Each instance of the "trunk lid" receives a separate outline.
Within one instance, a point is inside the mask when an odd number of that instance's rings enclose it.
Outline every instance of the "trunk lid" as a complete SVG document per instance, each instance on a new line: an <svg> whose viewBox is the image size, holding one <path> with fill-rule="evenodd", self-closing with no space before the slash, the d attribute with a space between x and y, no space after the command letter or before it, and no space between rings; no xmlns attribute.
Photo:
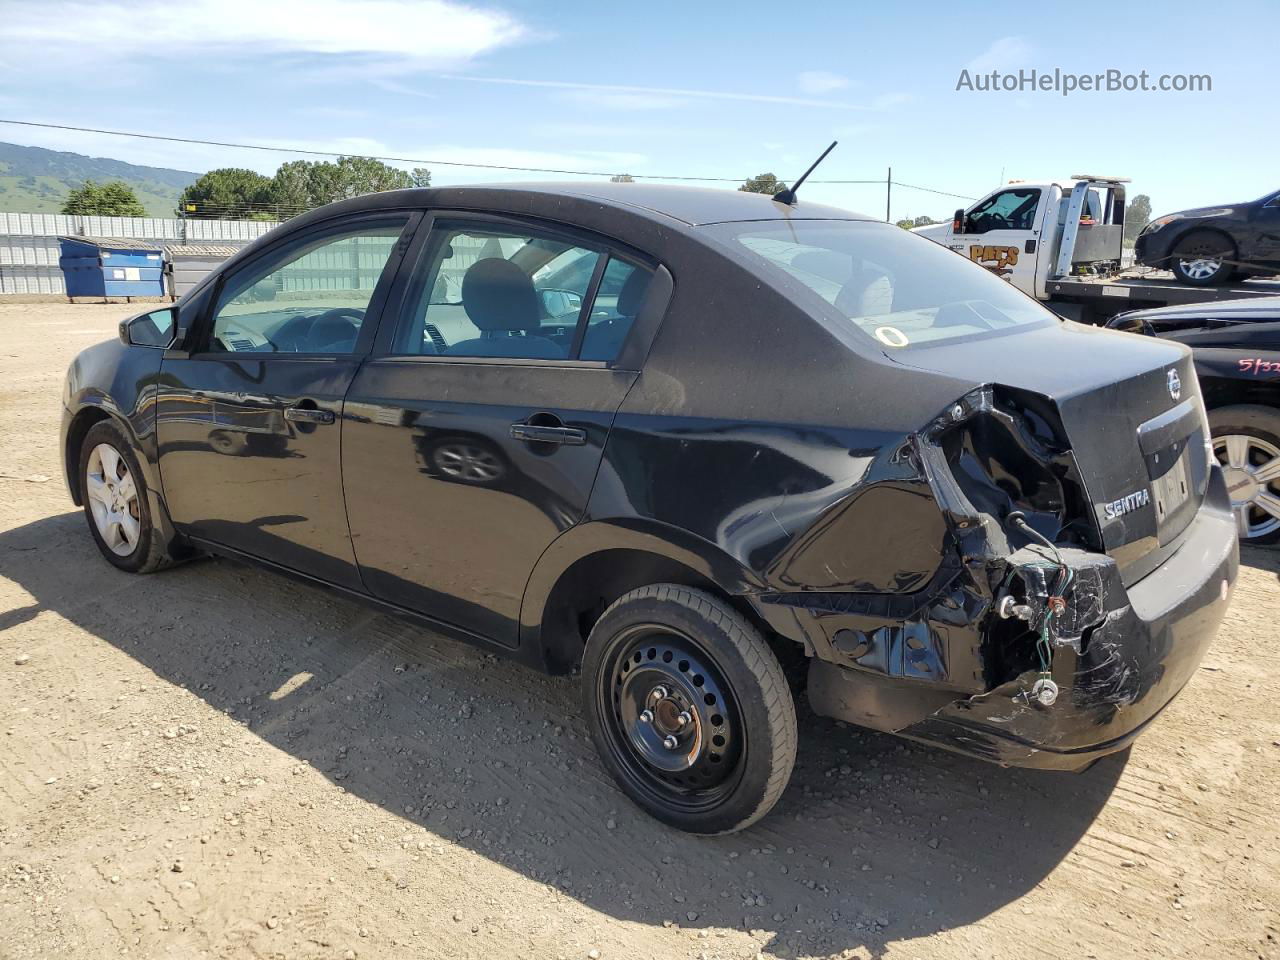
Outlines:
<svg viewBox="0 0 1280 960"><path fill-rule="evenodd" d="M898 363L971 382L973 386L1000 384L1040 394L1053 400L1080 470L1105 550L1115 559L1126 583L1135 582L1172 554L1203 499L1208 480L1204 410L1189 349L1177 344L1068 322L996 337L950 342L888 353Z"/></svg>

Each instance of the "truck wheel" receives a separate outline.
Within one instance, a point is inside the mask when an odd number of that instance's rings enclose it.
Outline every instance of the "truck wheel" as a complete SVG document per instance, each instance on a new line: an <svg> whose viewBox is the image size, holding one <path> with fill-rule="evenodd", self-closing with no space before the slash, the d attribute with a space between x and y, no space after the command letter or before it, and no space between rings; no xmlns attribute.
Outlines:
<svg viewBox="0 0 1280 960"><path fill-rule="evenodd" d="M600 756L623 791L656 819L696 834L722 834L740 830L759 820L773 807L789 781L797 750L796 714L786 677L763 637L731 606L703 591L672 584L656 584L630 591L609 607L592 629L584 657L582 672L588 722Z"/></svg>
<svg viewBox="0 0 1280 960"><path fill-rule="evenodd" d="M1176 278L1183 283L1199 286L1209 286L1228 282L1236 269L1232 261L1236 256L1234 245L1225 236L1209 231L1201 231L1191 234L1179 242L1172 255L1170 267Z"/></svg>
<svg viewBox="0 0 1280 960"><path fill-rule="evenodd" d="M1280 410L1262 405L1238 405L1209 411L1214 451L1223 470L1236 518L1241 542L1254 545L1280 542Z"/></svg>
<svg viewBox="0 0 1280 960"><path fill-rule="evenodd" d="M175 560L153 522L144 478L130 442L121 428L107 419L96 424L88 430L80 449L79 472L85 514L91 534L103 556L118 569L133 573L149 573L168 565Z"/></svg>

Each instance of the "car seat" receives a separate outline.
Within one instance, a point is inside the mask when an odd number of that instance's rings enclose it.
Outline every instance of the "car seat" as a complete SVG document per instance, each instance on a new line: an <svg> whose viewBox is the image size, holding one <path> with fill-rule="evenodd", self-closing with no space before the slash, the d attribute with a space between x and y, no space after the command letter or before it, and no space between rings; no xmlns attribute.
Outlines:
<svg viewBox="0 0 1280 960"><path fill-rule="evenodd" d="M464 273L461 292L462 305L468 318L481 332L481 336L452 344L443 351L444 355L553 359L564 359L565 350L548 338L528 333L541 328L541 313L539 297L531 279L520 267L508 260L491 257L477 261Z"/></svg>

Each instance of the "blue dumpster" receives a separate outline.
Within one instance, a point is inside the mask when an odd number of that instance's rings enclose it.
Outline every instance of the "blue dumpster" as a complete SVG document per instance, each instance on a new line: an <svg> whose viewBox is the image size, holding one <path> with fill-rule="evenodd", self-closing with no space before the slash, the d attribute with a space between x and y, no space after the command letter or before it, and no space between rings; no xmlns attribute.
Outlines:
<svg viewBox="0 0 1280 960"><path fill-rule="evenodd" d="M59 238L61 249L59 264L64 273L67 297L161 297L165 295L163 277L163 252L158 244L151 241L122 238L100 238L64 236Z"/></svg>

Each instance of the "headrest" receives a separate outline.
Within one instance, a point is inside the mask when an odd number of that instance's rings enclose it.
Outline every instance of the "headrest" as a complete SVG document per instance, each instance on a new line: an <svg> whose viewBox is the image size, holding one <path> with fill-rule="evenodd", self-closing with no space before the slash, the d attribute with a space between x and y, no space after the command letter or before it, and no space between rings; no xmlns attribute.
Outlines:
<svg viewBox="0 0 1280 960"><path fill-rule="evenodd" d="M651 275L645 270L635 268L624 283L618 295L616 309L619 315L632 317L637 314L643 300Z"/></svg>
<svg viewBox="0 0 1280 960"><path fill-rule="evenodd" d="M853 264L850 257L836 251L806 251L795 256L789 261L792 267L839 284L845 283L851 276Z"/></svg>
<svg viewBox="0 0 1280 960"><path fill-rule="evenodd" d="M476 262L464 274L461 291L462 304L469 319L481 331L512 331L535 330L541 326L539 299L531 278L517 265L505 259L487 258Z"/></svg>

